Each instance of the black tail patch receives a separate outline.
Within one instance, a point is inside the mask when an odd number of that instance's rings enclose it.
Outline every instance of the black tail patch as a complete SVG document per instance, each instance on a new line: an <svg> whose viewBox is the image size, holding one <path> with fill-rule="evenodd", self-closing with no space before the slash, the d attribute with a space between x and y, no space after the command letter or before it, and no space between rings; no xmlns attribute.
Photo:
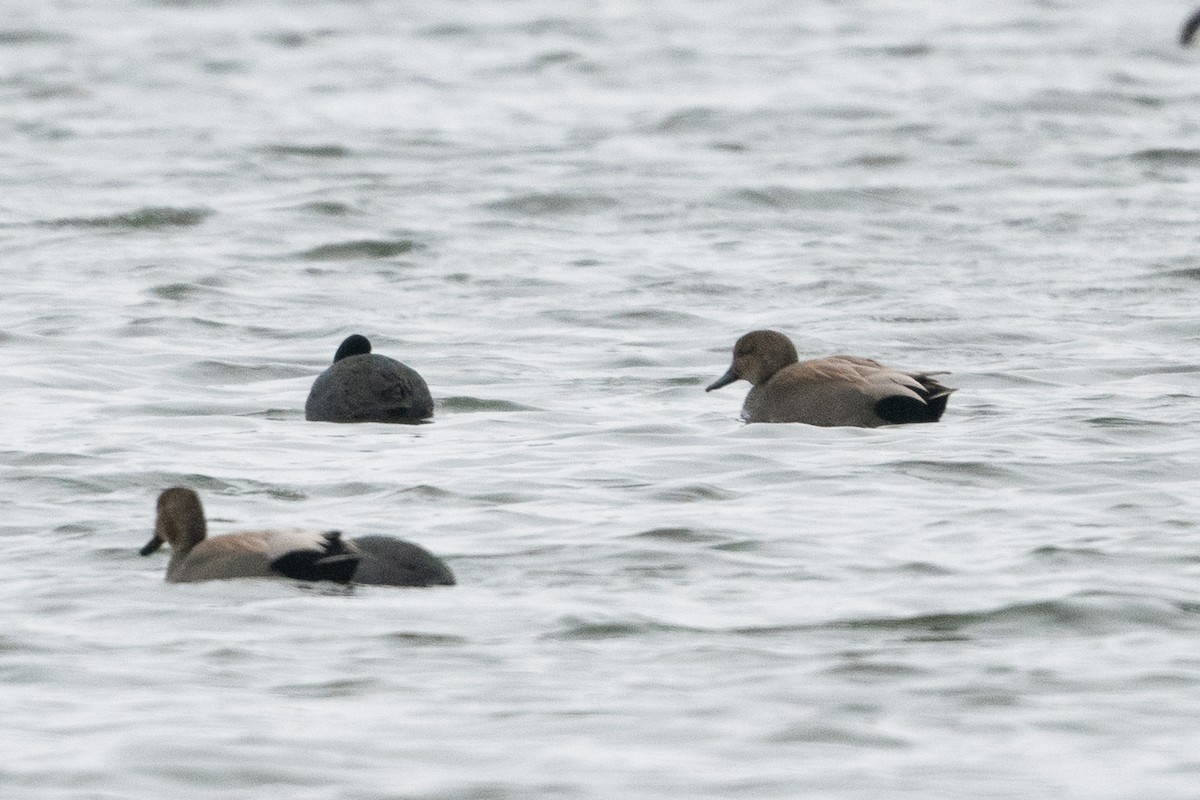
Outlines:
<svg viewBox="0 0 1200 800"><path fill-rule="evenodd" d="M894 424L917 423L930 423L939 421L947 406L949 396L955 389L946 387L930 377L922 375L913 376L921 383L923 389L920 393L923 399L919 400L905 395L894 395L880 400L875 407L876 414L887 423Z"/></svg>
<svg viewBox="0 0 1200 800"><path fill-rule="evenodd" d="M340 583L349 583L353 578L361 557L361 553L351 549L341 539L341 531L331 531L323 534L323 542L320 549L291 551L271 562L271 568L288 578L309 581L332 581Z"/></svg>

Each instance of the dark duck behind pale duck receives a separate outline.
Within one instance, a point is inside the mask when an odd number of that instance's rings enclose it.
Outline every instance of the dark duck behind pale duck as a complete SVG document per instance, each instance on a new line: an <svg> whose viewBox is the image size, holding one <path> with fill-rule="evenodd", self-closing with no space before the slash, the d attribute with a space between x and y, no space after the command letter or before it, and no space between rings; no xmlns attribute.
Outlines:
<svg viewBox="0 0 1200 800"><path fill-rule="evenodd" d="M415 544L385 536L366 536L348 539L338 531L323 532L264 530L226 534L208 538L204 512L198 495L191 489L176 487L165 490L158 497L154 537L140 550L142 556L151 555L165 543L173 550L165 579L171 583L258 577L281 577L301 580L400 586L454 585L454 575L440 559Z"/></svg>
<svg viewBox="0 0 1200 800"><path fill-rule="evenodd" d="M366 337L356 334L345 339L336 351L333 363L314 380L305 407L306 420L345 423L370 422L419 422L433 416L434 404L427 384L415 370L393 359L371 352L371 344Z"/></svg>
<svg viewBox="0 0 1200 800"><path fill-rule="evenodd" d="M706 388L709 392L744 378L753 385L743 405L742 416L747 422L798 422L821 426L877 427L890 424L936 422L941 418L953 388L946 387L931 376L939 373L909 372L891 368L871 359L840 355L800 362L790 338L776 331L762 330L744 334L734 346L732 365L725 374Z"/></svg>

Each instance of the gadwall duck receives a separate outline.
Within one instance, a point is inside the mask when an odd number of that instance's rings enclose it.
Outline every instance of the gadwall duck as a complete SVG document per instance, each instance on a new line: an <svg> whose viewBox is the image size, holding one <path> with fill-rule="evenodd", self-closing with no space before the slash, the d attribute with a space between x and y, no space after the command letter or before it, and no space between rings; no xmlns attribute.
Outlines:
<svg viewBox="0 0 1200 800"><path fill-rule="evenodd" d="M787 336L775 331L761 330L744 334L734 345L732 364L726 373L705 389L710 392L743 378L753 385L743 405L742 416L747 422L798 422L821 426L875 427L889 424L935 422L941 418L949 396L955 389L944 386L930 376L937 373L907 372L891 368L867 358L840 355L800 362L793 344Z"/></svg>
<svg viewBox="0 0 1200 800"><path fill-rule="evenodd" d="M307 420L346 423L369 422L417 422L430 418L434 409L433 401L427 384L415 370L393 359L371 352L371 344L365 336L354 334L345 339L336 351L332 365L316 378L306 402L305 415Z"/></svg>
<svg viewBox="0 0 1200 800"><path fill-rule="evenodd" d="M453 585L455 580L449 568L438 558L417 545L387 536L367 536L345 539L339 531L320 533L297 531L252 531L228 534L207 538L206 520L199 497L192 489L176 487L163 491L158 498L154 536L140 551L142 556L149 556L165 543L171 545L172 553L166 576L168 582L187 582L250 577L286 577L300 580L397 586Z"/></svg>

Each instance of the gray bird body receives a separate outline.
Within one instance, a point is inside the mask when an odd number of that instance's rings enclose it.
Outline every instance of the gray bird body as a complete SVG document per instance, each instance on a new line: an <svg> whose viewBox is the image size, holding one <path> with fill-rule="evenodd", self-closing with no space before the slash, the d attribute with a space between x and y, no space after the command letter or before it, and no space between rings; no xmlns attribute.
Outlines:
<svg viewBox="0 0 1200 800"><path fill-rule="evenodd" d="M434 404L427 384L415 370L396 360L370 352L370 342L358 335L347 338L339 349L332 364L314 380L305 407L306 420L345 423L372 422L417 422L433 416Z"/></svg>

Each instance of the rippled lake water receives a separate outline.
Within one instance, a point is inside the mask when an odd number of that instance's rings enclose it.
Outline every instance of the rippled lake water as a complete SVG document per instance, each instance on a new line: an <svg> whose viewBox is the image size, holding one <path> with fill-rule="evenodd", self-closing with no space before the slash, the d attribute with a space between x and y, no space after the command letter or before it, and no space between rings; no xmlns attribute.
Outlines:
<svg viewBox="0 0 1200 800"><path fill-rule="evenodd" d="M55 1L6 5L0 33L4 191L0 198L0 360L7 411L0 451L3 721L0 790L9 798L285 798L289 800L637 798L1196 798L1200 779L1200 355L1200 232L1200 53L1174 43L1189 5L1170 2L601 2ZM215 533L271 525L402 535L444 556L460 580L453 589L315 588L267 580L167 586L164 556L140 559L158 491L174 484L199 490ZM956 393L942 424L864 430L739 423L744 383L706 395L740 333L765 326L788 332L803 355L851 352L914 368L949 370ZM307 388L352 331L424 374L438 405L433 424L340 426L303 421Z"/></svg>

